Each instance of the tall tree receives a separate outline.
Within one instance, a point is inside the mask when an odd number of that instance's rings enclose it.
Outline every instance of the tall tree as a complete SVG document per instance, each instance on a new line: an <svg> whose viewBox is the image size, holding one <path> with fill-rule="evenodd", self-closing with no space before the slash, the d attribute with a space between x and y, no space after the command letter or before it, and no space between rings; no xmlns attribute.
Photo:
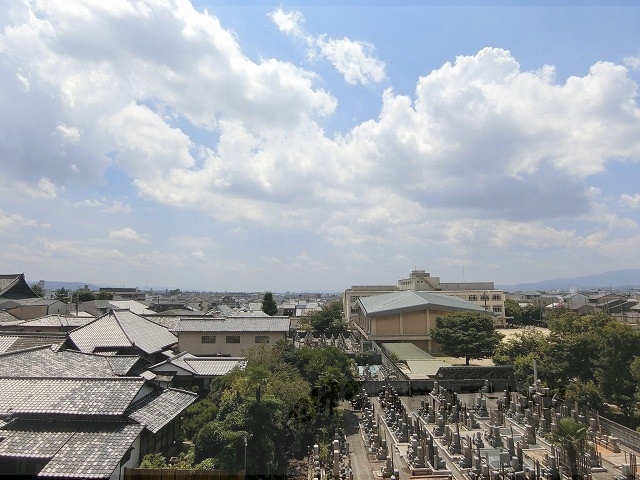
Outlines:
<svg viewBox="0 0 640 480"><path fill-rule="evenodd" d="M348 329L347 325L343 320L343 307L341 301L335 301L322 306L321 310L313 312L303 317L302 322L313 335L337 335L347 333Z"/></svg>
<svg viewBox="0 0 640 480"><path fill-rule="evenodd" d="M42 287L38 284L35 284L31 285L31 287L32 291L39 297L43 297L44 296L44 292Z"/></svg>
<svg viewBox="0 0 640 480"><path fill-rule="evenodd" d="M495 330L494 319L487 314L472 312L459 312L443 317L436 317L436 325L431 331L431 338L440 344L443 352L454 357L464 357L468 366L471 359L480 359L492 357L503 336Z"/></svg>
<svg viewBox="0 0 640 480"><path fill-rule="evenodd" d="M578 479L583 477L577 472L578 455L583 453L588 445L588 425L577 422L568 416L557 421L556 426L549 434L546 438L551 443L562 450L566 457L567 462L572 474L572 478Z"/></svg>
<svg viewBox="0 0 640 480"><path fill-rule="evenodd" d="M266 292L263 297L262 302L262 311L266 314L272 316L276 314L278 310L277 304L274 300L271 292Z"/></svg>

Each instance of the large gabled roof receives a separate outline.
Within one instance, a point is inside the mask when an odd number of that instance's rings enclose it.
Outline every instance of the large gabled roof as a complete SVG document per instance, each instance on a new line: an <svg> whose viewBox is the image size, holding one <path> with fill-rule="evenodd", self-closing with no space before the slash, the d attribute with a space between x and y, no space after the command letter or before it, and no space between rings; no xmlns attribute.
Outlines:
<svg viewBox="0 0 640 480"><path fill-rule="evenodd" d="M19 351L0 354L0 377L17 378L23 377L88 378L103 378L116 376L119 372L115 372L109 358L70 350L62 351L53 351L50 346L42 346Z"/></svg>
<svg viewBox="0 0 640 480"><path fill-rule="evenodd" d="M120 462L142 431L144 426L121 420L92 422L71 420L40 420L18 419L4 426L0 433L0 456L5 457L42 459L47 463L39 473L38 477L50 478L54 477L71 478L109 478L116 469L120 466Z"/></svg>
<svg viewBox="0 0 640 480"><path fill-rule="evenodd" d="M113 310L88 324L75 330L69 334L69 339L79 350L90 353L102 349L108 349L115 350L136 347L147 354L160 352L177 342L177 338L167 329L147 319L128 310Z"/></svg>
<svg viewBox="0 0 640 480"><path fill-rule="evenodd" d="M449 296L435 293L428 291L420 291L405 290L361 298L357 301L365 313L366 317L373 317L389 315L396 313L403 312L429 309L433 310L452 311L472 311L485 313L485 309L471 302L466 301L454 296Z"/></svg>
<svg viewBox="0 0 640 480"><path fill-rule="evenodd" d="M7 415L13 414L22 415L63 415L67 416L82 415L105 416L122 416L141 390L146 381L141 378L10 378L0 378L0 415Z"/></svg>
<svg viewBox="0 0 640 480"><path fill-rule="evenodd" d="M13 298L17 299L28 298L36 298L38 296L30 287L27 283L23 274L5 274L0 276L0 298Z"/></svg>

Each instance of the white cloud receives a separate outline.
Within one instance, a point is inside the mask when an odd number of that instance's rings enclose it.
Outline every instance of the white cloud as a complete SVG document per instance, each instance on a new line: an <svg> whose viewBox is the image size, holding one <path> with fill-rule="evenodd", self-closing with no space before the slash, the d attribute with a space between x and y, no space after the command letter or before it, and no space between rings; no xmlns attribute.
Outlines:
<svg viewBox="0 0 640 480"><path fill-rule="evenodd" d="M640 194L631 195L627 194L623 194L620 198L620 203L626 207L634 209L640 209Z"/></svg>
<svg viewBox="0 0 640 480"><path fill-rule="evenodd" d="M371 44L359 41L353 41L347 38L337 39L331 39L323 36L318 38L316 44L321 55L329 60L337 71L341 73L344 77L346 82L352 85L360 84L365 85L372 83L380 83L386 79L385 68L385 63L379 60L372 55L374 48Z"/></svg>
<svg viewBox="0 0 640 480"><path fill-rule="evenodd" d="M9 229L10 230L20 229L26 227L37 226L38 222L33 219L27 219L20 215L15 214L5 215L0 210L0 229L6 233Z"/></svg>
<svg viewBox="0 0 640 480"><path fill-rule="evenodd" d="M290 35L297 37L304 37L304 32L303 25L305 20L303 14L296 11L286 12L281 9L279 9L268 14L272 20L281 32Z"/></svg>
<svg viewBox="0 0 640 480"><path fill-rule="evenodd" d="M304 28L304 16L299 11L285 12L281 8L269 14L269 16L281 32L291 36L305 40L308 48L308 53L311 58L319 56L328 60L338 72L342 74L346 82L351 85L375 83L386 81L385 63L373 56L374 46L367 42L352 40L346 37L339 39L332 38L327 35L320 35L316 37L307 34Z"/></svg>
<svg viewBox="0 0 640 480"><path fill-rule="evenodd" d="M131 241L139 243L148 243L148 240L138 233L133 229L127 227L120 230L112 230L107 237L111 240L118 240Z"/></svg>
<svg viewBox="0 0 640 480"><path fill-rule="evenodd" d="M638 55L627 57L624 58L624 64L632 70L636 71L640 71L640 53L639 51Z"/></svg>
<svg viewBox="0 0 640 480"><path fill-rule="evenodd" d="M212 239L206 236L200 237L181 236L171 238L172 243L179 247L192 249L199 250L206 248L213 248L217 247L216 242Z"/></svg>
<svg viewBox="0 0 640 480"><path fill-rule="evenodd" d="M52 181L47 178L41 178L36 185L31 185L21 182L18 186L17 190L29 197L33 199L48 200L55 199L58 195L60 188L55 185Z"/></svg>

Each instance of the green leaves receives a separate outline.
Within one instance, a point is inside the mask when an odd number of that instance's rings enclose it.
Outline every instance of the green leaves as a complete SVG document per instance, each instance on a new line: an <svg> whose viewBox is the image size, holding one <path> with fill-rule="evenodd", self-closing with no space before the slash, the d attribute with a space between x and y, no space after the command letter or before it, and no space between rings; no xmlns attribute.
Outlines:
<svg viewBox="0 0 640 480"><path fill-rule="evenodd" d="M470 359L479 359L491 357L499 344L502 337L495 329L493 318L489 315L472 312L461 312L442 317L437 317L435 327L431 331L431 338L440 344L443 352L454 357L465 357L468 366Z"/></svg>

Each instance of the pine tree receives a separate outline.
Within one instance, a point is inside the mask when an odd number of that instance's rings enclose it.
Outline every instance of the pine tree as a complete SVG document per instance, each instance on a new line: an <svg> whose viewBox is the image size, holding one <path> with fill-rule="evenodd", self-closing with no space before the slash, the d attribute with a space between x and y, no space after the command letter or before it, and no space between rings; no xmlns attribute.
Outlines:
<svg viewBox="0 0 640 480"><path fill-rule="evenodd" d="M276 314L278 310L277 304L274 300L271 292L266 292L263 297L262 304L262 311L266 314L272 316Z"/></svg>

